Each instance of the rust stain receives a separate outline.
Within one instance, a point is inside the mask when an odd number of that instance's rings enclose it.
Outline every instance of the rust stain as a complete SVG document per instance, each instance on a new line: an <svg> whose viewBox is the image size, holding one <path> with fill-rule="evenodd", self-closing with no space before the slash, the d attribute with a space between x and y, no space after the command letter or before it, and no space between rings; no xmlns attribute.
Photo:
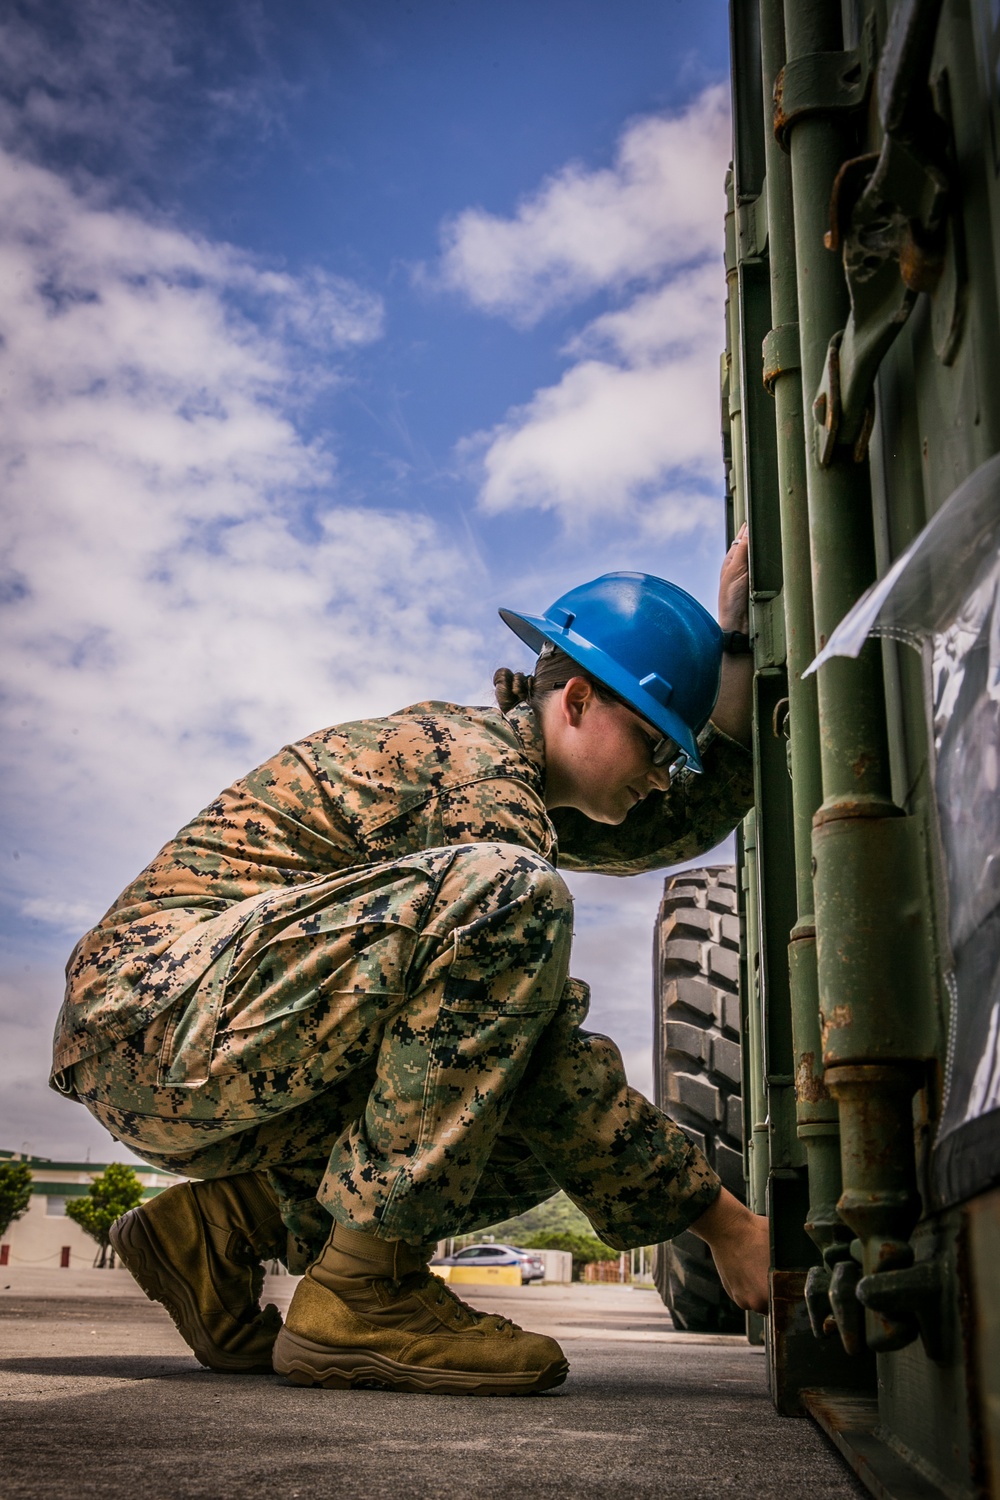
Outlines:
<svg viewBox="0 0 1000 1500"><path fill-rule="evenodd" d="M857 802L841 796L832 806L818 809L812 820L812 827L817 830L824 828L830 824L849 818L862 818L877 819L892 815L892 811L886 803L861 793ZM855 770L869 761L877 761L877 757L870 757L863 755L854 765Z"/></svg>
<svg viewBox="0 0 1000 1500"><path fill-rule="evenodd" d="M853 1013L850 1005L840 1005L832 1008L830 1012L821 1014L821 1038L825 1063L834 1062L829 1056L831 1034L838 1030L850 1028L853 1022Z"/></svg>
<svg viewBox="0 0 1000 1500"><path fill-rule="evenodd" d="M773 90L773 128L775 136L779 143L783 142L783 135L788 122L784 112L783 100L784 86L784 67L776 75Z"/></svg>
<svg viewBox="0 0 1000 1500"><path fill-rule="evenodd" d="M878 153L866 153L844 161L838 170L832 186L828 212L830 227L824 236L824 244L831 251L841 250L853 230L852 215L859 198L870 180L878 159Z"/></svg>
<svg viewBox="0 0 1000 1500"><path fill-rule="evenodd" d="M785 366L779 360L774 363L764 366L762 374L762 382L765 389L769 394L773 395L777 379L783 374L796 371L800 366L795 365Z"/></svg>
<svg viewBox="0 0 1000 1500"><path fill-rule="evenodd" d="M811 1051L801 1054L795 1077L795 1092L797 1101L815 1104L829 1100L831 1096L820 1074L815 1071L815 1053Z"/></svg>
<svg viewBox="0 0 1000 1500"><path fill-rule="evenodd" d="M943 254L939 248L923 246L915 240L911 229L906 235L899 256L900 272L905 285L916 293L930 293L934 291L941 276L943 267Z"/></svg>
<svg viewBox="0 0 1000 1500"><path fill-rule="evenodd" d="M870 769L876 762L877 758L868 752L863 752L852 764L852 769L855 776L859 781L865 777Z"/></svg>

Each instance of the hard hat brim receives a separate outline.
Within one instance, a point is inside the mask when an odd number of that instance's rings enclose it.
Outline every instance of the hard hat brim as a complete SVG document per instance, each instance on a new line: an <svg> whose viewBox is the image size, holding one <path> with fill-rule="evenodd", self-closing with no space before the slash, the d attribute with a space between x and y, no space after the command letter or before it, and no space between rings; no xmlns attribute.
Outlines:
<svg viewBox="0 0 1000 1500"><path fill-rule="evenodd" d="M673 739L685 754L687 766L701 774L703 769L694 732L676 713L646 692L635 677L598 647L568 628L556 626L547 618L524 615L502 608L498 611L505 624L538 655L546 641L570 656L577 664L621 698L642 717Z"/></svg>

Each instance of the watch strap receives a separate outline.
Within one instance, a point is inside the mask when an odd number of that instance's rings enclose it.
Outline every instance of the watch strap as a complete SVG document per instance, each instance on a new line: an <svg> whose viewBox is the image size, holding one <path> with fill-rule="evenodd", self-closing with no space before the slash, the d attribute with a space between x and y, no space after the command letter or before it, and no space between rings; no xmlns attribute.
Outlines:
<svg viewBox="0 0 1000 1500"><path fill-rule="evenodd" d="M722 649L724 653L744 655L752 653L752 644L748 634L741 631L722 631Z"/></svg>

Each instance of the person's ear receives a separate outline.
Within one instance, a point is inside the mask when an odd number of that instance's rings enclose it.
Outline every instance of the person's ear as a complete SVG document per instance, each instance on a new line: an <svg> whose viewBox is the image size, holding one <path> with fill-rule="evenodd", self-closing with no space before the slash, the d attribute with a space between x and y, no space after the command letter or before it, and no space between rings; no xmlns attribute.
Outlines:
<svg viewBox="0 0 1000 1500"><path fill-rule="evenodd" d="M585 713L590 706L595 696L591 683L584 677L578 676L570 679L563 689L562 696L563 709L567 722L575 727L579 725Z"/></svg>

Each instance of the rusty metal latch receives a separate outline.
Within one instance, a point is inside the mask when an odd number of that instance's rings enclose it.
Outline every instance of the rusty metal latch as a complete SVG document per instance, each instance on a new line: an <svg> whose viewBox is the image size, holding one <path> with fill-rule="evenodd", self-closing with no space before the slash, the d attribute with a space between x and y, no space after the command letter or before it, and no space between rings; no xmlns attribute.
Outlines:
<svg viewBox="0 0 1000 1500"><path fill-rule="evenodd" d="M835 1327L839 1333L846 1353L853 1356L861 1355L866 1347L864 1310L857 1297L857 1288L862 1278L862 1268L852 1256L847 1255L834 1265L830 1280L829 1295Z"/></svg>
<svg viewBox="0 0 1000 1500"><path fill-rule="evenodd" d="M839 1333L846 1353L857 1356L864 1352L868 1344L864 1315L865 1309L880 1316L883 1326L882 1347L904 1347L919 1335L929 1357L938 1361L944 1357L944 1320L942 1303L946 1282L945 1268L938 1259L924 1259L908 1266L867 1275L846 1245L832 1247L833 1253L824 1257L824 1265L811 1267L805 1286L805 1298L812 1331L818 1339ZM885 1340L884 1327L892 1328L893 1338Z"/></svg>
<svg viewBox="0 0 1000 1500"><path fill-rule="evenodd" d="M839 1333L846 1352L852 1356L865 1352L864 1314L856 1296L856 1287L862 1275L861 1266L851 1257L847 1241L831 1243L824 1251L823 1264L809 1268L805 1286L805 1299L812 1332L817 1339L829 1338Z"/></svg>
<svg viewBox="0 0 1000 1500"><path fill-rule="evenodd" d="M945 1284L944 1266L937 1258L917 1262L907 1267L882 1271L862 1277L856 1287L857 1299L862 1306L903 1327L912 1326L914 1337L918 1329L928 1355L933 1359L942 1358L943 1328L942 1298Z"/></svg>
<svg viewBox="0 0 1000 1500"><path fill-rule="evenodd" d="M932 89L929 72L942 0L903 0L893 11L879 64L876 85L882 149L845 160L832 189L827 247L841 253L851 301L849 323L830 340L823 376L813 403L814 434L818 463L828 467L838 447L849 447L858 463L865 458L874 415L873 388L879 365L907 318L919 293L936 291L950 249L953 281L960 248L948 226L951 131L938 106L947 111L940 82ZM949 292L948 328L937 343L942 358L950 357L957 342L958 287Z"/></svg>

